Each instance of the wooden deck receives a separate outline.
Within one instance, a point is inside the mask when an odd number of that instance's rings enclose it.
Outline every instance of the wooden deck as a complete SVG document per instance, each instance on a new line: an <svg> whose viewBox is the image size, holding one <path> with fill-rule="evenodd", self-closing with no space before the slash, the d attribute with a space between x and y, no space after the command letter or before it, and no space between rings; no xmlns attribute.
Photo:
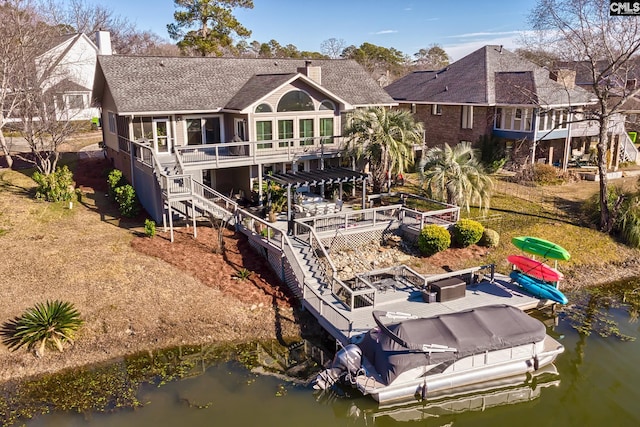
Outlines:
<svg viewBox="0 0 640 427"><path fill-rule="evenodd" d="M325 304L325 310L318 319L323 326L338 340L344 343L348 341L349 337L362 333L376 326L371 313L375 310L402 313L419 317L427 317L471 309L477 307L494 304L507 304L523 310L535 309L550 304L546 301L542 301L528 294L518 286L512 283L507 276L497 275L492 283L487 279L475 284L467 285L464 298L443 302L427 303L423 301L420 289L411 286L401 285L396 289L388 288L384 291L376 291L376 306L357 308L351 311L331 293L326 290L317 289L318 294ZM332 316L326 311L330 307L338 311L338 316Z"/></svg>

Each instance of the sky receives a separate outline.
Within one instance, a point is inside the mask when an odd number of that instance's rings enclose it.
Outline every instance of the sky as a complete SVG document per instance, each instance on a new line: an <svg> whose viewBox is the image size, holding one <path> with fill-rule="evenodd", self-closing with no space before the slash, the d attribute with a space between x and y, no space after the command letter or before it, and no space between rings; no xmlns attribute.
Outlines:
<svg viewBox="0 0 640 427"><path fill-rule="evenodd" d="M254 9L235 9L234 16L253 33L248 41L257 40L264 43L274 38L280 45L294 44L299 50L320 51L321 42L330 38L343 39L347 45L358 46L365 42L398 50L411 56L420 50L435 43L443 47L452 59L456 60L487 44L503 45L508 49L515 49L522 32L530 28L526 19L537 1L533 0L315 0L254 0ZM84 0L89 4L99 4L113 10L116 14L129 19L140 30L150 30L168 40L167 24L173 23L174 0Z"/></svg>

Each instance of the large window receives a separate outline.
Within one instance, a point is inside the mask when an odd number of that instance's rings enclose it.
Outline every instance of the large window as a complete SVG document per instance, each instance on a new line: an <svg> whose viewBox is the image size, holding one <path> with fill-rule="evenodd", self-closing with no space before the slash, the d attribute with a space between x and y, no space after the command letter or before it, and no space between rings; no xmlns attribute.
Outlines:
<svg viewBox="0 0 640 427"><path fill-rule="evenodd" d="M277 107L277 112L309 111L313 111L315 110L313 101L309 95L304 92L299 90L294 90L296 91L291 91L285 94L280 100Z"/></svg>
<svg viewBox="0 0 640 427"><path fill-rule="evenodd" d="M133 136L134 140L139 141L144 139L149 140L153 140L153 126L151 117L135 117L132 122L133 130Z"/></svg>
<svg viewBox="0 0 640 427"><path fill-rule="evenodd" d="M569 114L567 110L551 110L549 111L540 111L538 118L538 130L542 131L547 130L562 129L566 129L570 119Z"/></svg>
<svg viewBox="0 0 640 427"><path fill-rule="evenodd" d="M533 110L528 108L510 107L498 107L496 110L494 125L494 129L501 129L522 132L530 132L532 129L532 120Z"/></svg>
<svg viewBox="0 0 640 427"><path fill-rule="evenodd" d="M320 137L322 137L321 142L323 144L329 144L333 143L334 127L334 123L333 118L320 118Z"/></svg>
<svg viewBox="0 0 640 427"><path fill-rule="evenodd" d="M210 117L206 118L186 118L187 136L187 145L196 145L218 143L222 142L222 133L220 119L219 117Z"/></svg>
<svg viewBox="0 0 640 427"><path fill-rule="evenodd" d="M299 130L300 146L310 145L314 144L313 136L314 138L314 123L313 119L299 119Z"/></svg>
<svg viewBox="0 0 640 427"><path fill-rule="evenodd" d="M293 141L289 141L294 138L294 130L293 128L294 124L294 120L278 120L278 139L281 140L278 144L280 148L281 147L293 146Z"/></svg>
<svg viewBox="0 0 640 427"><path fill-rule="evenodd" d="M256 141L273 141L273 131L272 126L273 126L271 121L256 121ZM268 148L272 148L273 144L271 142L267 143L261 143L257 144L257 148L261 149Z"/></svg>

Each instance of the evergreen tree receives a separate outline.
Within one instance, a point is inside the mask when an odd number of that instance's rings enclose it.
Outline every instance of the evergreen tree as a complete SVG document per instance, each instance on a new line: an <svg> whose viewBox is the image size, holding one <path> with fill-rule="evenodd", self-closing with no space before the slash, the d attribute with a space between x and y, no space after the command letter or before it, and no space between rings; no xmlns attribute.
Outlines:
<svg viewBox="0 0 640 427"><path fill-rule="evenodd" d="M167 28L171 38L178 41L177 45L183 53L195 53L202 56L207 56L211 55L222 56L226 49L234 49L234 33L241 38L245 38L251 36L251 31L242 26L232 13L232 9L236 7L253 9L253 0L174 0L176 8L181 9L174 12L175 23L169 24Z"/></svg>

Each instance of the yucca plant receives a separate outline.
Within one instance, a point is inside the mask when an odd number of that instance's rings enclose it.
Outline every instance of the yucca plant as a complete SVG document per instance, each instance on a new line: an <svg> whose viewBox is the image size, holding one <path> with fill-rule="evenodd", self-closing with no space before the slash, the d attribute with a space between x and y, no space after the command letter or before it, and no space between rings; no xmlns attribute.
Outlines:
<svg viewBox="0 0 640 427"><path fill-rule="evenodd" d="M38 303L24 312L14 323L14 332L10 339L6 340L11 350L16 350L26 345L29 350L35 349L37 355L42 356L47 347L56 348L62 353L65 341L73 344L73 338L75 333L83 323L78 312L71 303L57 300L47 301L43 303Z"/></svg>

